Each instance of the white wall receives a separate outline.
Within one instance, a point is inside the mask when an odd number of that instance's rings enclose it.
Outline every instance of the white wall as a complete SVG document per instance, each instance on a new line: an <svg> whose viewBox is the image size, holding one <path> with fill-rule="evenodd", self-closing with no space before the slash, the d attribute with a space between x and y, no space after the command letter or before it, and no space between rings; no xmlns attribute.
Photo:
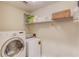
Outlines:
<svg viewBox="0 0 79 59"><path fill-rule="evenodd" d="M58 56L66 56L64 57L69 56L79 56L78 53L78 29L79 31L78 26L79 24L78 23L74 23L71 21L69 22L59 22L52 24L51 23L41 24L31 25L30 28L32 29L33 33L36 33L38 38L41 39L42 43L42 56L47 56L45 57L51 56L55 56L53 57Z"/></svg>
<svg viewBox="0 0 79 59"><path fill-rule="evenodd" d="M36 16L37 17L42 18L44 19L37 20L35 21L40 21L47 20L51 18L53 13L61 11L66 9L70 9L72 14L70 15L73 15L74 11L75 7L76 9L77 3L78 2L71 2L73 1L69 2L70 1L66 2L68 1L64 2L57 2L51 5L49 5L43 8L41 8L38 10L32 13L32 14Z"/></svg>
<svg viewBox="0 0 79 59"><path fill-rule="evenodd" d="M24 15L25 11L23 10L21 10L13 6L6 4L0 3L0 31L9 31L20 30L24 30Z"/></svg>
<svg viewBox="0 0 79 59"><path fill-rule="evenodd" d="M33 25L33 23L30 27L34 33L35 32L37 34L38 38L40 38L42 42L42 56L79 56L78 53L78 30L79 32L78 26L79 24L78 23L74 23L71 21L67 22L58 22L53 24L55 25L53 25L49 23L43 24L39 24ZM59 2L54 5L50 5L46 7L40 9L32 13L34 15L35 15L39 17L43 17L47 18L51 17L51 15L52 13L60 11L66 9L71 9L73 12L73 10L76 6L76 2Z"/></svg>

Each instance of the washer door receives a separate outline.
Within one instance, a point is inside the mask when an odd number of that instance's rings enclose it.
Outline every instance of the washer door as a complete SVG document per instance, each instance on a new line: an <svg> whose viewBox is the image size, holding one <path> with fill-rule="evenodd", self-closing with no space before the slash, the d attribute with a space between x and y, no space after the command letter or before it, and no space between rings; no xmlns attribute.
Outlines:
<svg viewBox="0 0 79 59"><path fill-rule="evenodd" d="M24 48L24 43L22 39L18 37L14 37L16 38L12 38L5 42L2 47L1 50L1 55L4 57L8 57L19 56L23 50Z"/></svg>

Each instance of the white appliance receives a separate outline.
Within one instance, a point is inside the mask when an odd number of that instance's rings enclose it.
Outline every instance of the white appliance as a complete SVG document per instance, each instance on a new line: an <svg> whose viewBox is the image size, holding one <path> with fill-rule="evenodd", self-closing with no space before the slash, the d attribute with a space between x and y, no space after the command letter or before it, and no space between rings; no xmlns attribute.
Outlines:
<svg viewBox="0 0 79 59"><path fill-rule="evenodd" d="M27 50L26 48L27 51L27 55L26 53L27 57L40 57L42 52L41 48L41 44L40 39L33 37L35 38L31 38L27 39L26 40L27 45L26 43L27 46Z"/></svg>
<svg viewBox="0 0 79 59"><path fill-rule="evenodd" d="M23 31L9 31L5 32L0 32L0 53L2 57L25 57L26 55L26 45L25 36L25 32Z"/></svg>

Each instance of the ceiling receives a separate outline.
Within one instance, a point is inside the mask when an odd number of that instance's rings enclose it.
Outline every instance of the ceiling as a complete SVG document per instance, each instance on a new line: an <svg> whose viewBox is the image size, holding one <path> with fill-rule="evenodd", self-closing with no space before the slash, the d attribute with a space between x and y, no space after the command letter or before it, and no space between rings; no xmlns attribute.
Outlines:
<svg viewBox="0 0 79 59"><path fill-rule="evenodd" d="M42 8L48 5L53 4L57 1L3 1L3 3L6 3L14 6L22 9L28 12L32 12L40 8Z"/></svg>

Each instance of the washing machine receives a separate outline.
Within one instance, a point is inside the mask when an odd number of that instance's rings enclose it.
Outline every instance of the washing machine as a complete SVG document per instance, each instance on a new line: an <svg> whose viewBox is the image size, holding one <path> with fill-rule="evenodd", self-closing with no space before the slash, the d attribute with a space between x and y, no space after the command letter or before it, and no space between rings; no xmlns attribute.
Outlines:
<svg viewBox="0 0 79 59"><path fill-rule="evenodd" d="M0 32L0 56L3 57L25 57L26 55L26 46L25 35L25 31L8 31L6 32Z"/></svg>

